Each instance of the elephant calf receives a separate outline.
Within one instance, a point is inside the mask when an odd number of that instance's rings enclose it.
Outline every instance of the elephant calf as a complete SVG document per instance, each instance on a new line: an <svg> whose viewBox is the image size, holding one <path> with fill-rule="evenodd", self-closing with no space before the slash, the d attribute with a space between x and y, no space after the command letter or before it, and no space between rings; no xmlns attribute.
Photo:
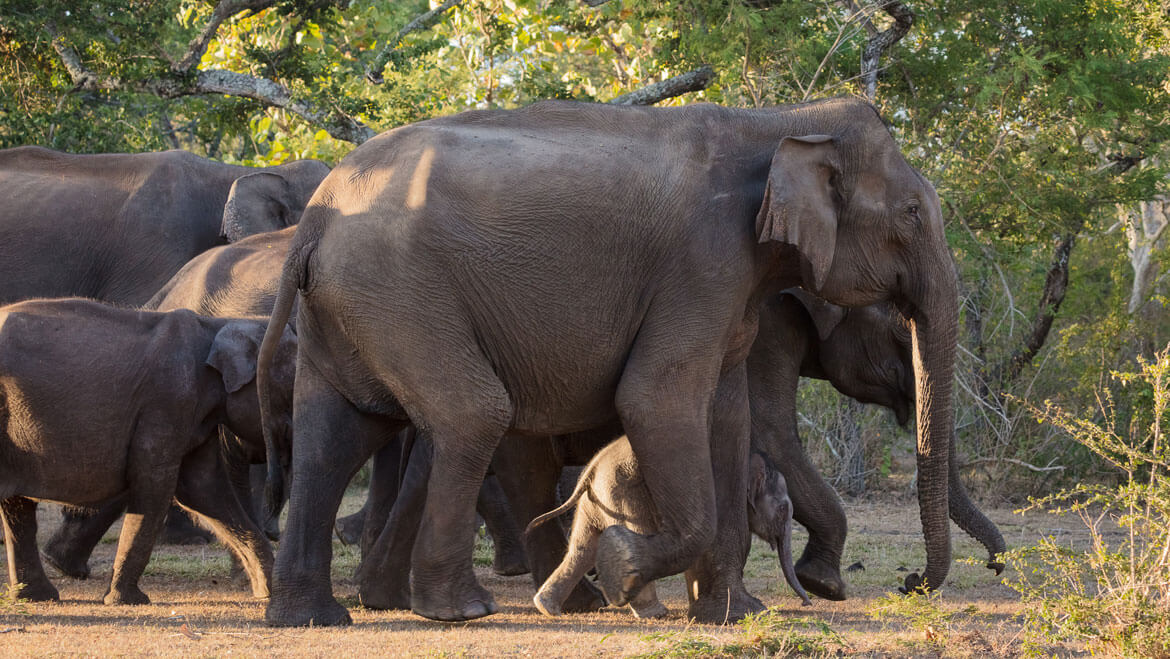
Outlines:
<svg viewBox="0 0 1170 659"><path fill-rule="evenodd" d="M658 516L628 440L623 437L605 446L586 466L571 496L559 507L531 521L528 530L577 506L567 553L559 566L533 597L536 607L545 615L559 615L564 601L588 570L594 565L598 544L602 531L613 525L621 525L634 532L649 535L658 532ZM791 552L792 508L783 474L769 464L761 454L753 451L749 466L748 517L751 530L778 550L782 569L787 582L807 606L812 604L795 574ZM636 616L642 618L660 617L666 614L666 607L658 600L654 583L650 581L629 603Z"/></svg>
<svg viewBox="0 0 1170 659"><path fill-rule="evenodd" d="M164 313L120 309L83 299L33 300L0 308L0 509L6 534L10 584L23 584L17 595L34 600L58 600L58 592L45 575L36 546L36 500L47 500L90 506L125 493L127 505L106 604L144 604L150 600L137 586L172 498L204 518L244 564L255 596L266 597L273 556L269 543L232 492L230 480L219 457L218 427L254 426L259 409L254 380L257 349L267 327L264 320L206 318L187 311ZM295 341L289 331L277 347L277 377L292 377ZM291 401L275 401L280 432L288 432Z"/></svg>

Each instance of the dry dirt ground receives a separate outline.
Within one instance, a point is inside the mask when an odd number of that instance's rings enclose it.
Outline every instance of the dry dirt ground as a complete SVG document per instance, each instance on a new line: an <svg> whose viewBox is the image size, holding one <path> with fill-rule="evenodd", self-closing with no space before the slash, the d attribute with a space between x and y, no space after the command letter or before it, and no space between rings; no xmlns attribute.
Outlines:
<svg viewBox="0 0 1170 659"><path fill-rule="evenodd" d="M529 602L534 589L528 576L499 578L486 567L476 567L482 582L495 595L501 612L483 620L457 624L432 623L409 613L365 610L358 605L352 575L358 552L335 541L334 575L335 593L353 612L352 628L273 629L263 626L264 601L253 599L241 586L230 583L227 555L221 546L158 547L141 585L154 603L145 606L109 607L100 603L108 582L116 537L112 531L90 561L94 576L88 581L72 581L50 572L61 593L61 603L0 603L0 654L6 657L35 655L318 656L618 656L671 653L706 657L725 644L752 641L753 634L740 627L690 624L685 617L685 593L679 576L659 584L659 592L672 614L659 622L636 620L624 609L608 609L596 614L543 618ZM852 597L843 603L814 599L814 606L804 608L784 583L775 558L766 545L756 540L745 575L749 589L784 618L808 617L826 623L835 634L814 631L806 649L820 649L832 656L1017 656L1022 650L1019 597L984 567L982 549L958 530L953 533L956 559L945 590L933 610L955 614L950 622L925 628L891 614L875 618L870 613L902 580L905 568L918 569L925 561L915 501L887 499L846 503L851 527L843 565L860 562L865 568L848 573ZM1010 547L1032 542L1042 534L1079 534L1078 521L1032 513L1022 517L1006 508L987 511L1001 528ZM47 537L58 513L43 511L42 537ZM1072 648L1051 646L1051 654L1076 654ZM359 501L347 498L343 511L356 509ZM804 535L798 532L795 546L803 547Z"/></svg>

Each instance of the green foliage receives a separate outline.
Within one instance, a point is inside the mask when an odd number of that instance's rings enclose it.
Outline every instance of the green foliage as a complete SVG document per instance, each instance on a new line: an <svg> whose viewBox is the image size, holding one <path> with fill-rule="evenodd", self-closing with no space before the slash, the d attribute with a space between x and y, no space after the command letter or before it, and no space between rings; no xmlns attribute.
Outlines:
<svg viewBox="0 0 1170 659"><path fill-rule="evenodd" d="M1110 466L1116 479L1111 483L1085 483L1033 501L1030 507L1055 513L1074 512L1090 531L1089 547L1073 547L1050 536L1034 546L1011 551L1008 557L1018 568L1018 578L1007 582L1029 603L1026 614L1033 629L1057 638L1083 640L1108 652L1130 656L1164 656L1170 652L1170 512L1170 449L1163 429L1170 400L1170 346L1149 362L1138 358L1139 371L1111 375L1127 398L1119 405L1110 389L1101 389L1097 415L1089 417L1071 413L1049 402L1031 409L1040 423L1052 424Z"/></svg>
<svg viewBox="0 0 1170 659"><path fill-rule="evenodd" d="M0 613L8 615L31 615L29 608L29 601L16 595L26 585L22 583L11 584L5 583L2 587L2 592L0 592Z"/></svg>
<svg viewBox="0 0 1170 659"><path fill-rule="evenodd" d="M868 607L867 616L885 623L897 622L923 634L925 640L940 649L946 645L946 639L956 624L970 619L978 614L978 608L971 604L957 611L946 611L941 604L941 590L927 593L918 593L907 595L896 593L889 593Z"/></svg>
<svg viewBox="0 0 1170 659"><path fill-rule="evenodd" d="M811 656L815 657L836 656L847 647L844 638L823 621L808 617L791 618L776 610L767 610L757 614L750 614L738 623L739 629L738 640L724 643L711 637L692 632L665 632L646 635L643 640L666 644L662 647L639 657L734 657L757 656Z"/></svg>

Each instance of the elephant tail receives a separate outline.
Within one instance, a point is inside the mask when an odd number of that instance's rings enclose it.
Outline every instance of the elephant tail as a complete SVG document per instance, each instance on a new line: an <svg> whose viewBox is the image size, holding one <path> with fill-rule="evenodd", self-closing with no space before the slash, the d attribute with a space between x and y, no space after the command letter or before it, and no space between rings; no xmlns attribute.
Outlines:
<svg viewBox="0 0 1170 659"><path fill-rule="evenodd" d="M582 496L588 491L596 469L597 461L595 460L590 462L580 476L573 492L567 500L558 507L535 518L529 523L525 530L526 535L538 526L547 521L563 514L575 506Z"/></svg>
<svg viewBox="0 0 1170 659"><path fill-rule="evenodd" d="M267 463L267 480L265 490L266 511L270 519L278 516L283 504L285 493L285 471L291 460L291 447L278 444L276 437L277 429L273 427L270 371L280 339L287 324L298 292L304 289L308 279L308 262L318 243L321 223L313 221L314 209L310 208L305 213L291 245L283 267L273 308L257 359L257 386Z"/></svg>

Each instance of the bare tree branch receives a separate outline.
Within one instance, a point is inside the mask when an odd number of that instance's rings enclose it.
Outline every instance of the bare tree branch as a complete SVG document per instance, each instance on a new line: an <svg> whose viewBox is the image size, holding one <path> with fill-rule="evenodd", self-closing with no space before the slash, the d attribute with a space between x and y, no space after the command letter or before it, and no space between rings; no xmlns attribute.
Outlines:
<svg viewBox="0 0 1170 659"><path fill-rule="evenodd" d="M1069 262L1070 254L1075 242L1075 234L1070 233L1062 236L1049 267L1036 315L1033 320L1032 329L1023 345L1015 351L1005 362L994 369L991 378L993 382L1007 383L1016 379L1024 368L1030 363L1043 345L1067 291L1069 274Z"/></svg>
<svg viewBox="0 0 1170 659"><path fill-rule="evenodd" d="M179 75L162 77L130 83L112 77L100 77L84 67L76 51L65 43L51 26L45 26L54 47L74 82L76 91L87 90L127 90L153 94L165 98L207 94L233 95L255 99L267 105L284 109L312 124L320 126L333 137L359 145L377 133L359 121L338 111L329 112L318 108L308 102L296 99L287 87L269 79L218 69L198 71L193 80Z"/></svg>
<svg viewBox="0 0 1170 659"><path fill-rule="evenodd" d="M894 18L894 24L884 31L879 32L867 16L861 20L871 35L862 52L860 84L862 92L866 98L872 102L876 99L876 84L882 55L905 36L913 24L915 16L910 8L898 0L879 0L878 7ZM853 3L849 1L851 8Z"/></svg>
<svg viewBox="0 0 1170 659"><path fill-rule="evenodd" d="M1004 462L1021 466L1033 471L1042 473L1056 471L1063 471L1066 467L1061 465L1040 467L1017 459L1005 457L987 457L983 458L979 458L966 462L959 466L959 469L964 469L976 464L989 463L997 463Z"/></svg>
<svg viewBox="0 0 1170 659"><path fill-rule="evenodd" d="M412 32L430 28L438 21L445 12L461 4L463 0L447 0L438 7L416 17L400 30L392 40L388 40L386 45L374 59L366 73L367 81L373 84L382 84L384 79L381 73L393 55L400 47L402 39Z"/></svg>
<svg viewBox="0 0 1170 659"><path fill-rule="evenodd" d="M191 41L186 52L179 61L172 66L173 70L180 73L188 73L197 66L211 41L214 37L222 23L234 15L247 11L255 12L274 5L276 0L221 0L214 9L211 17L198 36Z"/></svg>
<svg viewBox="0 0 1170 659"><path fill-rule="evenodd" d="M609 103L619 105L652 105L663 100L691 92L700 91L707 88L715 79L715 73L711 67L706 65L697 69L644 87L611 99Z"/></svg>

